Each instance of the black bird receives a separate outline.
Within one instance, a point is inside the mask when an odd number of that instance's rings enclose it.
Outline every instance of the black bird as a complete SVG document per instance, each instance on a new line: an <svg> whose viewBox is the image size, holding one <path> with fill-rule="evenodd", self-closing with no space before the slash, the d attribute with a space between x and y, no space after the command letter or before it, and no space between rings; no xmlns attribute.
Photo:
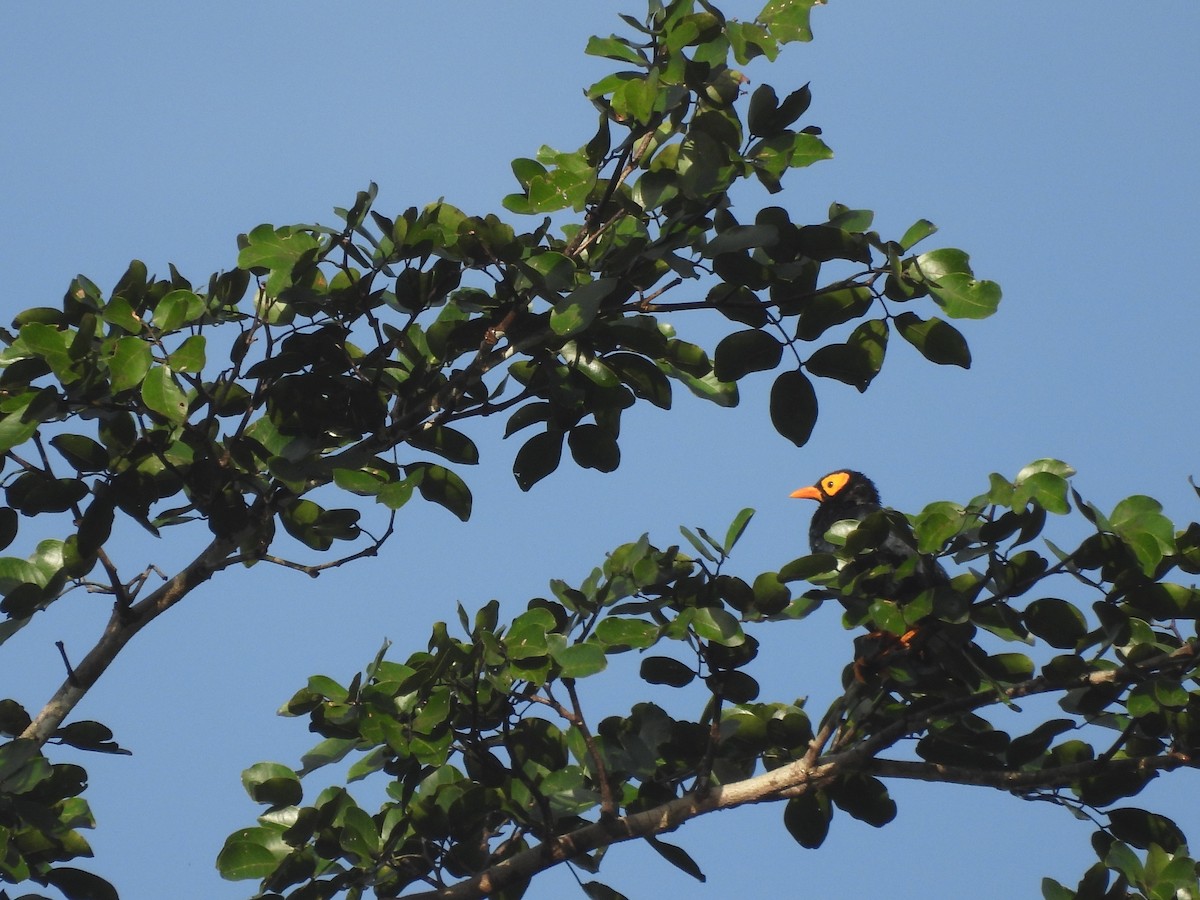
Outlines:
<svg viewBox="0 0 1200 900"><path fill-rule="evenodd" d="M909 599L927 588L950 581L947 574L935 560L918 552L916 541L906 519L900 514L882 507L877 487L866 475L853 470L839 470L823 476L816 484L794 491L790 497L815 500L820 504L812 518L809 530L809 542L812 553L836 553L838 548L826 538L826 534L838 521L849 520L861 522L878 512L886 521L886 529L873 548L873 562L884 562L896 568L910 562L913 570L902 594L909 595L895 599Z"/></svg>
<svg viewBox="0 0 1200 900"><path fill-rule="evenodd" d="M809 527L809 542L812 553L838 553L839 548L825 536L838 521L876 522L881 527L868 536L865 547L843 566L839 574L837 594L853 620L870 625L872 632L856 640L855 678L862 682L902 656L928 662L926 651L936 644L940 647L963 646L969 642L975 628L968 624L951 625L927 614L901 634L883 630L870 621L870 607L875 600L890 600L900 609L931 588L942 596L934 598L953 601L948 574L934 558L920 553L908 522L900 513L883 508L875 484L861 472L845 469L828 473L813 485L794 491L790 497L815 500L819 504Z"/></svg>

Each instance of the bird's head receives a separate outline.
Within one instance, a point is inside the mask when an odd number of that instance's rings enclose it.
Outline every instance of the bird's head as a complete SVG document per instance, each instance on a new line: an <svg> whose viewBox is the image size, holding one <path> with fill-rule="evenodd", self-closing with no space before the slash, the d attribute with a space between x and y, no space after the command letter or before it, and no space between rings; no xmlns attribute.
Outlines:
<svg viewBox="0 0 1200 900"><path fill-rule="evenodd" d="M814 484L797 490L789 494L793 498L810 499L822 504L833 502L836 506L847 508L857 506L878 508L880 501L878 492L873 482L866 476L854 470L837 470L824 476Z"/></svg>

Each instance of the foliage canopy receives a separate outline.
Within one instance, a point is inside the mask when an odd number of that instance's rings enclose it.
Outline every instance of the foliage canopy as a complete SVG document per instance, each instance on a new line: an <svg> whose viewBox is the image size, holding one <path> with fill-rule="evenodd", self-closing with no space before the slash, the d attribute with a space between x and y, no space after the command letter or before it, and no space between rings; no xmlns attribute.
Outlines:
<svg viewBox="0 0 1200 900"><path fill-rule="evenodd" d="M781 205L736 218L730 194L749 182L777 195L787 174L832 156L816 126L803 123L812 96L806 86L781 95L765 83L748 92L738 67L810 37L811 0L771 0L753 21L734 21L703 0L651 1L645 19L622 16L631 36L592 38L586 50L623 67L587 88L598 129L574 152L545 147L511 166L519 188L502 202L515 219L469 214L441 201L388 216L376 210L373 184L331 226L260 226L239 237L237 267L198 286L174 269L158 279L136 260L108 293L80 275L57 306L25 310L0 335L0 450L4 458L0 545L49 532L27 555L0 557L1 641L77 588L112 597L110 624L40 711L0 701L0 877L55 887L68 898L117 896L108 883L67 863L88 856L84 769L46 757L46 743L122 754L109 728L70 714L129 640L199 586L240 566L274 564L313 574L380 552L414 494L468 520L473 498L461 470L480 461L469 420L504 415L506 436L522 435L512 473L526 491L564 461L608 473L619 466L622 412L641 402L669 410L676 385L720 406L736 405L743 376L773 371L769 411L775 430L799 447L816 427L821 378L866 390L881 370L893 333L937 365L971 366L967 341L948 320L983 319L997 310L1000 288L976 277L961 249L913 250L936 230L923 218L894 240L872 232L872 212L834 204L824 222L796 223ZM753 515L745 509L721 536L683 529L684 544L658 547L647 536L618 548L578 586L559 581L507 623L495 603L434 627L426 648L398 662L381 653L346 685L316 675L284 707L322 738L297 768L261 762L242 774L247 793L266 810L227 840L217 864L227 878L261 880L263 897L520 895L538 871L563 862L594 874L609 846L637 837L698 879L700 866L661 834L698 815L751 802L783 801L783 826L804 847L820 846L837 810L878 827L896 815L885 781L910 778L992 787L1104 819L1093 841L1099 860L1076 891L1047 880L1046 897L1169 896L1198 887L1183 833L1166 817L1121 803L1160 773L1192 764L1196 627L1200 594L1182 581L1200 571L1200 524L1177 530L1150 497L1130 497L1105 514L1073 491L1067 464L1042 459L963 502L934 502L910 520L921 552L956 563L951 583L902 602L893 599L904 570L878 561L886 515L839 532L840 553L804 556L752 577L731 573L729 556ZM898 635L928 619L969 627L974 638L936 657L899 653L861 681L848 665L841 697L816 717L798 700L764 700L752 671L759 628L801 619L830 599L846 606L846 627ZM638 653L644 682L680 689L678 710L646 702L595 722L578 687L625 653ZM111 539L118 522L194 544L193 561L157 583ZM306 798L304 776L345 762L345 781L384 780L388 800L371 812L341 785ZM1061 715L1011 727L1011 713L1036 694L1057 697ZM723 324L712 350L681 337L675 324L696 314ZM1041 537L1050 515L1084 518L1090 533L1070 544ZM1062 583L1090 594L1091 605L1060 599ZM586 882L590 898L619 896L599 881Z"/></svg>

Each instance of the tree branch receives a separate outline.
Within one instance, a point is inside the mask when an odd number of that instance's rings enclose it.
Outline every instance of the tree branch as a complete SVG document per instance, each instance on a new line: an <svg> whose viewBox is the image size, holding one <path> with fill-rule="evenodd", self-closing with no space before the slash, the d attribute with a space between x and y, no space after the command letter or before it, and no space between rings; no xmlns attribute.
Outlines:
<svg viewBox="0 0 1200 900"><path fill-rule="evenodd" d="M191 563L147 597L130 607L123 606L119 597L104 632L97 643L73 671L20 736L45 744L132 637L146 625L179 601L193 589L229 564L231 552L236 548L236 541L217 538Z"/></svg>
<svg viewBox="0 0 1200 900"><path fill-rule="evenodd" d="M1193 765L1191 758L1184 754L1170 752L1161 756L1112 759L1094 759L1052 768L1029 771L985 770L925 762L879 759L872 760L866 768L876 776L989 787L1009 791L1064 787L1086 778L1117 771L1142 774L1162 770L1166 771Z"/></svg>
<svg viewBox="0 0 1200 900"><path fill-rule="evenodd" d="M692 793L652 809L588 825L519 853L466 880L444 889L407 895L403 900L477 900L511 884L530 879L538 873L579 855L598 848L668 832L699 815L798 794L829 781L846 762L853 759L861 752L857 749L815 766L810 766L802 760L743 781L712 788L702 798Z"/></svg>
<svg viewBox="0 0 1200 900"><path fill-rule="evenodd" d="M867 771L882 776L985 786L1012 791L1068 785L1080 779L1114 769L1142 772L1166 770L1193 765L1191 758L1181 753L1134 759L1096 759L1034 772L979 770L931 763L876 759L877 755L908 735L925 730L931 722L946 715L1021 697L1100 684L1119 684L1134 681L1150 672L1196 665L1196 647L1190 644L1156 658L1110 670L1091 672L1076 678L1056 680L1041 676L1014 685L1001 692L985 690L898 718L850 748L813 760L812 748L828 740L840 717L828 716L803 759L746 780L691 793L650 810L601 820L544 842L496 864L466 880L443 889L407 895L403 900L477 900L579 855L606 846L665 833L700 815L750 804L795 798L848 772Z"/></svg>

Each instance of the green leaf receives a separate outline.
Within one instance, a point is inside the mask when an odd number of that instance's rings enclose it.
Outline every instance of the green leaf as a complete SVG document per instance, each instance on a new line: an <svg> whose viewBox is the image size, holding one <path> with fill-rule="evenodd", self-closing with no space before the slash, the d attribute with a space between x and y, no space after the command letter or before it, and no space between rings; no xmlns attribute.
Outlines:
<svg viewBox="0 0 1200 900"><path fill-rule="evenodd" d="M360 496L376 496L386 483L376 474L369 471L346 469L333 469L333 481L337 487Z"/></svg>
<svg viewBox="0 0 1200 900"><path fill-rule="evenodd" d="M723 382L712 372L698 377L665 361L659 365L668 375L683 383L696 396L727 408L737 406L740 399L736 382Z"/></svg>
<svg viewBox="0 0 1200 900"><path fill-rule="evenodd" d="M929 361L941 365L956 365L966 369L971 366L971 354L965 339L958 330L941 319L936 317L924 320L912 312L904 312L895 317L896 326L902 337L911 344Z"/></svg>
<svg viewBox="0 0 1200 900"><path fill-rule="evenodd" d="M588 55L601 57L644 66L649 64L643 52L629 45L629 42L614 35L606 38L593 36L589 39L584 52Z"/></svg>
<svg viewBox="0 0 1200 900"><path fill-rule="evenodd" d="M304 231L293 232L289 226L277 229L265 223L253 229L246 237L246 244L240 252L238 258L238 267L249 270L260 269L290 271L302 257L318 249L318 243L313 235Z"/></svg>
<svg viewBox="0 0 1200 900"><path fill-rule="evenodd" d="M604 299L612 293L617 284L617 278L601 278L578 287L556 303L550 317L550 327L559 336L571 336L584 330L592 323Z"/></svg>
<svg viewBox="0 0 1200 900"><path fill-rule="evenodd" d="M641 619L615 616L609 616L599 621L595 631L596 639L611 649L617 647L639 649L648 648L657 642L660 632L659 626Z"/></svg>
<svg viewBox="0 0 1200 900"><path fill-rule="evenodd" d="M1162 505L1149 496L1135 495L1119 502L1108 519L1112 528L1133 551L1146 575L1152 575L1164 556L1175 553L1174 527L1170 520L1161 514Z"/></svg>
<svg viewBox="0 0 1200 900"><path fill-rule="evenodd" d="M532 436L519 450L514 460L513 473L518 485L522 491L528 491L535 484L556 470L560 462L564 435L561 431L548 431Z"/></svg>
<svg viewBox="0 0 1200 900"><path fill-rule="evenodd" d="M695 610L691 623L693 629L700 638L725 646L738 646L744 642L745 636L740 625L735 617L724 609L716 607L700 607Z"/></svg>
<svg viewBox="0 0 1200 900"><path fill-rule="evenodd" d="M556 293L574 286L575 274L575 265L571 259L560 253L551 251L543 251L526 259L526 265L540 276L548 290Z"/></svg>
<svg viewBox="0 0 1200 900"><path fill-rule="evenodd" d="M4 453L13 448L21 445L37 431L40 424L37 419L26 420L22 414L28 406L28 401L24 406L6 414L0 421L0 453Z"/></svg>
<svg viewBox="0 0 1200 900"><path fill-rule="evenodd" d="M146 341L136 337L127 336L119 338L115 343L112 354L108 360L110 383L112 391L116 393L135 387L141 383L151 368L152 360L151 345Z"/></svg>
<svg viewBox="0 0 1200 900"><path fill-rule="evenodd" d="M811 41L813 36L810 25L810 8L819 0L770 0L756 17L756 21L766 26L773 37L781 43Z"/></svg>
<svg viewBox="0 0 1200 900"><path fill-rule="evenodd" d="M106 305L101 315L103 321L120 328L130 334L137 334L142 331L143 323L133 311L131 304L124 296L117 295L113 297Z"/></svg>
<svg viewBox="0 0 1200 900"><path fill-rule="evenodd" d="M719 342L714 353L714 373L720 382L734 382L751 372L772 370L779 364L784 346L772 335L757 329L749 329L729 334Z"/></svg>
<svg viewBox="0 0 1200 900"><path fill-rule="evenodd" d="M81 376L74 369L75 362L69 352L71 333L40 322L31 322L20 327L20 340L33 354L43 359L63 384L71 384Z"/></svg>
<svg viewBox="0 0 1200 900"><path fill-rule="evenodd" d="M603 671L607 666L607 658L601 645L592 641L575 644L567 644L563 635L551 634L546 636L550 654L561 668L563 677L574 678L583 678Z"/></svg>
<svg viewBox="0 0 1200 900"><path fill-rule="evenodd" d="M142 381L141 391L142 399L151 411L158 413L171 422L177 424L181 423L186 419L188 405L185 395L176 383L170 368L166 366L153 366Z"/></svg>
<svg viewBox="0 0 1200 900"><path fill-rule="evenodd" d="M154 308L152 321L154 326L164 334L176 331L190 319L189 313L193 310L202 309L202 302L196 294L189 290L180 289L171 291L161 298Z"/></svg>
<svg viewBox="0 0 1200 900"><path fill-rule="evenodd" d="M778 433L799 447L804 446L810 438L818 416L818 404L816 394L811 382L801 369L782 372L774 381L770 394L769 410L772 423Z"/></svg>
<svg viewBox="0 0 1200 900"><path fill-rule="evenodd" d="M938 230L935 224L925 219L918 219L904 234L900 240L899 243L903 251L907 251L921 241L930 236Z"/></svg>
<svg viewBox="0 0 1200 900"><path fill-rule="evenodd" d="M744 532L755 512L753 508L744 508L735 517L728 528L723 545L724 550L726 554L730 553Z"/></svg>
<svg viewBox="0 0 1200 900"><path fill-rule="evenodd" d="M1174 821L1164 816L1136 808L1120 808L1107 811L1113 836L1119 840L1144 850L1149 849L1152 844L1156 844L1169 853L1177 853L1186 843L1186 837Z"/></svg>
<svg viewBox="0 0 1200 900"><path fill-rule="evenodd" d="M263 879L272 873L292 849L282 838L282 826L244 828L229 836L217 858L217 868L223 878L233 880Z"/></svg>
<svg viewBox="0 0 1200 900"><path fill-rule="evenodd" d="M281 764L262 762L244 770L242 774L242 783L250 798L256 802L276 806L289 806L299 804L302 798L302 788L297 774L290 768Z"/></svg>
<svg viewBox="0 0 1200 900"><path fill-rule="evenodd" d="M548 654L547 636L549 631L557 626L553 613L544 608L536 607L523 613L515 619L504 638L505 648L510 659L517 660L542 657Z"/></svg>
<svg viewBox="0 0 1200 900"><path fill-rule="evenodd" d="M951 318L987 318L996 311L1001 298L1001 290L995 282L975 280L967 254L957 249L947 248L928 252L917 257L916 262L921 273L929 283L930 293Z"/></svg>
<svg viewBox="0 0 1200 900"><path fill-rule="evenodd" d="M206 338L200 335L191 335L168 357L168 363L173 370L180 372L196 373L202 371L206 363Z"/></svg>

